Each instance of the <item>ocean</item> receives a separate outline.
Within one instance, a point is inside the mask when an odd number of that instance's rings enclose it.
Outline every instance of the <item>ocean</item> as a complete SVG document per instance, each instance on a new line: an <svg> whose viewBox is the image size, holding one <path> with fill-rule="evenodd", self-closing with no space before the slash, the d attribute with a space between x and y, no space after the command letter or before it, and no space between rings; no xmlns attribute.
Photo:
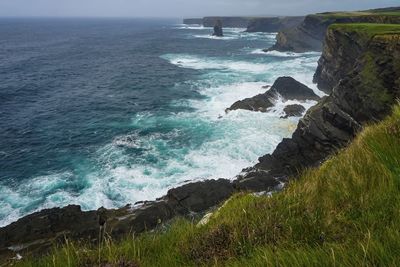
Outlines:
<svg viewBox="0 0 400 267"><path fill-rule="evenodd" d="M274 52L264 53L261 49L271 46L275 40L276 33L245 33L243 29L225 29L225 38L213 38L211 28L181 25L179 20L109 19L4 19L0 20L0 226L6 225L23 216L41 209L77 204L85 211L101 207L114 208L144 200L153 200L165 194L169 189L191 181L215 178L233 178L244 168L254 165L260 156L272 152L279 142L293 133L299 118L280 119L284 106L295 102L283 103L281 99L270 112L264 113L240 110L225 113L225 109L238 100L265 92L262 86L271 84L280 76L291 76L314 89L317 94L322 95L311 82L320 54L311 52L302 54ZM311 101L303 104L308 108L316 103Z"/></svg>

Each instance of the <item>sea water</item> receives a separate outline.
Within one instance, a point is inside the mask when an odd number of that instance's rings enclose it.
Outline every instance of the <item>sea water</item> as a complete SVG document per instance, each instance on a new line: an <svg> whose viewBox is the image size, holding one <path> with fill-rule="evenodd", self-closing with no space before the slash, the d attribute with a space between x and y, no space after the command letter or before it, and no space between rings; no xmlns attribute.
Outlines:
<svg viewBox="0 0 400 267"><path fill-rule="evenodd" d="M317 94L322 94L311 82L320 55L316 53L299 54L261 51L274 43L276 33L245 33L243 29L226 29L224 38L211 37L212 29L198 26L184 26L173 20L103 19L0 19L0 227L8 224L25 215L41 209L76 204L87 210L102 207L113 208L143 200L152 200L163 195L169 189L191 181L215 178L233 179L244 168L255 164L260 156L272 152L279 142L293 133L299 118L281 119L284 106L298 102L278 100L276 106L267 113L253 112L241 110L225 113L225 109L238 100L265 92L264 85L271 85L278 76L291 76L314 89ZM302 104L309 108L316 102L310 101Z"/></svg>

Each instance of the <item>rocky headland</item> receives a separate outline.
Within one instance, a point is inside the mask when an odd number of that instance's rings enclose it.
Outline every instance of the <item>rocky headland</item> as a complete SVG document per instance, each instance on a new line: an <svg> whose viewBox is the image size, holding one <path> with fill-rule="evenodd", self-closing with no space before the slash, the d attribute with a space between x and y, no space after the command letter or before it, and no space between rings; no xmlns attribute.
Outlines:
<svg viewBox="0 0 400 267"><path fill-rule="evenodd" d="M311 108L300 121L292 137L283 140L273 153L260 157L258 164L245 170L232 181L228 179L210 180L191 183L168 191L167 195L155 201L144 202L114 210L100 209L96 211L82 211L78 205L44 210L27 216L7 226L0 229L0 255L13 255L26 252L44 252L57 242L63 242L67 239L81 239L95 243L105 233L115 238L119 238L130 233L139 233L162 225L177 216L198 216L217 205L238 191L268 191L280 188L281 184L294 177L305 168L318 165L339 149L347 145L365 124L380 120L387 115L400 96L400 25L367 24L341 24L328 27L323 55L320 61L315 79L320 87L331 93L319 101L317 105ZM278 93L285 98L291 97L292 90L281 90L279 85L275 84L268 92ZM300 87L307 90L289 78L285 77L278 80L296 84L296 91ZM352 51L350 62L346 51Z"/></svg>
<svg viewBox="0 0 400 267"><path fill-rule="evenodd" d="M330 25L338 23L373 23L396 24L400 23L400 16L395 12L400 12L400 8L396 7L397 8L390 8L370 10L355 12L329 12L310 15L305 17L304 21L295 27L282 30L278 34L276 44L268 50L289 51L295 52L318 51L322 51L324 38L326 31Z"/></svg>

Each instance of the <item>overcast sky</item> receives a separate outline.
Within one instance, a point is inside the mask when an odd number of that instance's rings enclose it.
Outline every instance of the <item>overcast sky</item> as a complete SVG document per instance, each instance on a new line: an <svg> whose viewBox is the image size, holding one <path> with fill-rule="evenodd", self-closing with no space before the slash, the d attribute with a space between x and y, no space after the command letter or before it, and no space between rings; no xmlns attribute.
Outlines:
<svg viewBox="0 0 400 267"><path fill-rule="evenodd" d="M325 11L344 10L357 10L380 7L395 6L400 6L400 0L0 0L0 16L59 16L63 17L67 16L90 17L175 17L179 18L188 17L199 17L211 15L299 15Z"/></svg>

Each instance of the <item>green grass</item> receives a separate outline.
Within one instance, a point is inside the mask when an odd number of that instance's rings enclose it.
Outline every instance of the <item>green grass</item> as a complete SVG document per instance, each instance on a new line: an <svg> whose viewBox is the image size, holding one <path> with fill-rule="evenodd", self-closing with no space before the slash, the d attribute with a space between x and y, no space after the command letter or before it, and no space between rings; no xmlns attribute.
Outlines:
<svg viewBox="0 0 400 267"><path fill-rule="evenodd" d="M47 256L39 259L33 258L19 262L15 266L102 266L106 263L115 264L109 266L120 266L121 262L130 263L134 266L396 266L400 259L400 104L394 108L393 114L380 123L365 128L349 147L335 154L319 168L305 171L299 180L291 182L283 192L277 193L270 197L258 197L251 194L236 194L219 210L213 214L208 224L201 226L183 219L178 219L166 230L128 237L123 241L115 243L106 238L101 246L93 247L69 243L61 248L56 248Z"/></svg>
<svg viewBox="0 0 400 267"><path fill-rule="evenodd" d="M377 35L381 35L400 34L400 24L386 24L364 23L351 23L345 24L347 23L343 24L333 24L328 28L335 30L358 33L368 37L372 37Z"/></svg>
<svg viewBox="0 0 400 267"><path fill-rule="evenodd" d="M377 12L371 11L357 11L353 12L332 12L320 13L316 14L317 16L329 18L337 18L352 17L371 16L400 16L400 11L392 11L388 12L376 11Z"/></svg>

